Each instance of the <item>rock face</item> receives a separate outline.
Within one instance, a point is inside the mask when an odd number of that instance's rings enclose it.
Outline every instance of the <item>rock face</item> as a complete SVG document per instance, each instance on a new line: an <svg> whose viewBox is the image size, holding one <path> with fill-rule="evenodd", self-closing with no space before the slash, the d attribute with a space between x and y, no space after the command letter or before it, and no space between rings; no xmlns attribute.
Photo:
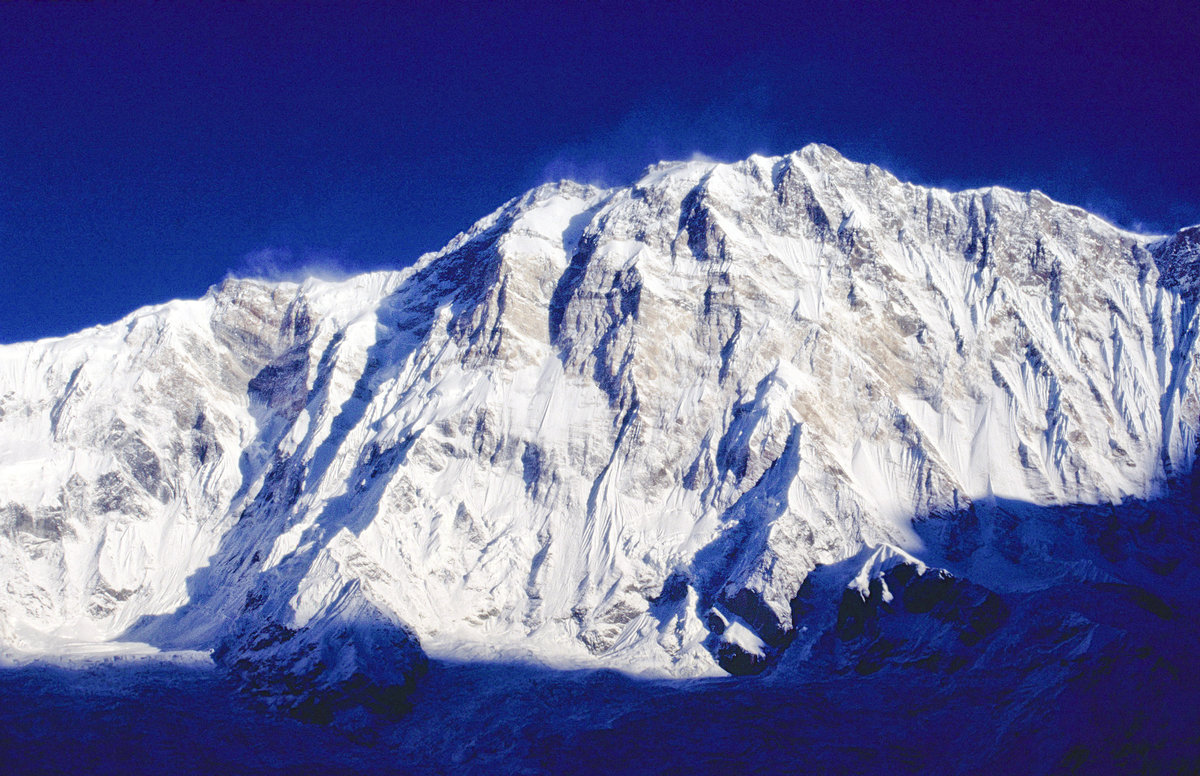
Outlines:
<svg viewBox="0 0 1200 776"><path fill-rule="evenodd" d="M1196 352L1196 229L1164 239L1133 234L1042 195L994 188L956 193L916 186L815 144L787 157L655 165L631 186L608 191L567 182L545 185L507 204L413 267L334 283L227 280L198 302L172 302L66 338L0 347L0 640L11 652L58 652L77 642L144 642L163 649L211 649L252 678L329 653L321 666L340 687L383 649L396 651L410 676L427 654L615 667L672 677L764 669L795 637L809 574L882 549L910 559L867 580L834 628L850 642L875 628L886 589L903 589L903 608L969 619L992 594L1111 573L1084 552L1062 554L1063 538L1095 535L1096 510L1070 508L1157 497L1194 466L1200 410ZM349 644L360 668L338 667L329 644ZM1026 515L1029 509L1063 509L1063 523Z"/></svg>

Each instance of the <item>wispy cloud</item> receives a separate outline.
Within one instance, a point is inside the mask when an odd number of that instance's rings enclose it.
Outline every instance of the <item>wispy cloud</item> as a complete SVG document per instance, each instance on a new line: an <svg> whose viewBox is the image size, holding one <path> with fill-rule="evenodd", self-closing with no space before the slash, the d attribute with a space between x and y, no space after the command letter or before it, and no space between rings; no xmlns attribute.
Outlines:
<svg viewBox="0 0 1200 776"><path fill-rule="evenodd" d="M230 270L229 275L242 278L252 278L277 282L281 281L300 282L310 278L329 280L341 280L362 270L350 265L343 256L324 251L303 250L298 252L289 248L269 247L246 254L234 268Z"/></svg>
<svg viewBox="0 0 1200 776"><path fill-rule="evenodd" d="M731 161L757 153L783 153L791 149L777 147L780 129L771 118L772 88L765 77L751 73L728 77L719 90L720 95L704 105L688 104L669 95L661 95L629 111L618 122L576 142L557 149L543 158L534 174L540 182L564 179L607 186L627 184L641 169L661 161L691 159Z"/></svg>

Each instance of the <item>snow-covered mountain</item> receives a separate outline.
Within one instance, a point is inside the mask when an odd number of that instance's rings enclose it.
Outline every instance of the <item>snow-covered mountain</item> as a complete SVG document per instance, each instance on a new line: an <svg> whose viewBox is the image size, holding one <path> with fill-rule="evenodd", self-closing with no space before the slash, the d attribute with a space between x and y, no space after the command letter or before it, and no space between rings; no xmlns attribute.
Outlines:
<svg viewBox="0 0 1200 776"><path fill-rule="evenodd" d="M903 598L918 613L959 606L960 641L972 645L994 631L1010 598L1073 581L1125 584L1144 572L1102 553L1105 506L1163 497L1195 464L1200 407L1196 341L1200 227L1165 238L1131 234L1077 208L996 187L955 193L913 185L815 144L787 157L658 164L625 189L548 183L509 203L409 269L301 284L228 279L199 301L169 303L69 337L0 347L0 641L11 656L119 649L206 650L254 683L282 672L345 688L364 671L384 687L404 686L429 656L609 667L662 677L757 672L790 654L800 661L830 627L851 642L884 604ZM1194 564L1175 561L1154 583L1195 588Z"/></svg>

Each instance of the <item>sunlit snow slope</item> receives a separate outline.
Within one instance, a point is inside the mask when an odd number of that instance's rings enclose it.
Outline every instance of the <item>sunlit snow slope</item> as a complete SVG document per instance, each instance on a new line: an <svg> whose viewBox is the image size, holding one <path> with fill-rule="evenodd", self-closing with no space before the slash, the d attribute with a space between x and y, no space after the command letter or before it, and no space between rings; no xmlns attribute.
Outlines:
<svg viewBox="0 0 1200 776"><path fill-rule="evenodd" d="M1037 541L1013 555L961 528L998 503L1099 504L1155 495L1194 464L1200 408L1196 355L1196 230L1165 239L1132 234L1042 195L995 188L954 193L915 186L816 144L784 158L659 164L628 188L602 190L567 182L543 186L509 203L410 269L331 282L225 281L199 301L169 303L66 338L0 347L0 640L11 653L63 653L113 641L256 656L332 632L363 650L362 622L388 623L430 655L536 660L555 665L601 664L656 675L699 675L758 660L789 639L796 593L815 566L868 557L857 585L905 561L943 566L1001 588L1037 578Z"/></svg>

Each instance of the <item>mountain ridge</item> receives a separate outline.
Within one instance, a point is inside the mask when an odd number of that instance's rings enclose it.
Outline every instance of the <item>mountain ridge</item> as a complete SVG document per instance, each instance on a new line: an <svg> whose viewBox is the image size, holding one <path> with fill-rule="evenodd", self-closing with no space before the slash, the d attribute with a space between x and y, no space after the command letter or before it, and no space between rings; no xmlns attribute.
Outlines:
<svg viewBox="0 0 1200 776"><path fill-rule="evenodd" d="M299 661L280 644L320 651L328 638L370 662L375 636L330 624L349 585L364 621L393 623L396 649L414 667L423 655L531 659L553 665L597 665L667 677L758 671L775 664L799 633L805 580L858 556L912 558L901 566L935 565L992 593L953 593L986 609L993 593L1115 572L1080 550L1075 567L1055 560L1056 528L1021 520L1013 502L1048 507L1120 503L1159 496L1194 466L1200 410L1196 380L1195 228L1166 237L1136 235L1046 196L994 187L955 193L903 183L879 167L855 163L814 144L786 157L654 165L628 188L549 183L515 198L406 270L295 284L229 278L197 302L172 302L69 337L0 347L0 479L4 585L0 638L9 652L58 653L66 642L140 641L165 649L210 650L270 686ZM865 602L894 566L874 562L854 588Z"/></svg>

